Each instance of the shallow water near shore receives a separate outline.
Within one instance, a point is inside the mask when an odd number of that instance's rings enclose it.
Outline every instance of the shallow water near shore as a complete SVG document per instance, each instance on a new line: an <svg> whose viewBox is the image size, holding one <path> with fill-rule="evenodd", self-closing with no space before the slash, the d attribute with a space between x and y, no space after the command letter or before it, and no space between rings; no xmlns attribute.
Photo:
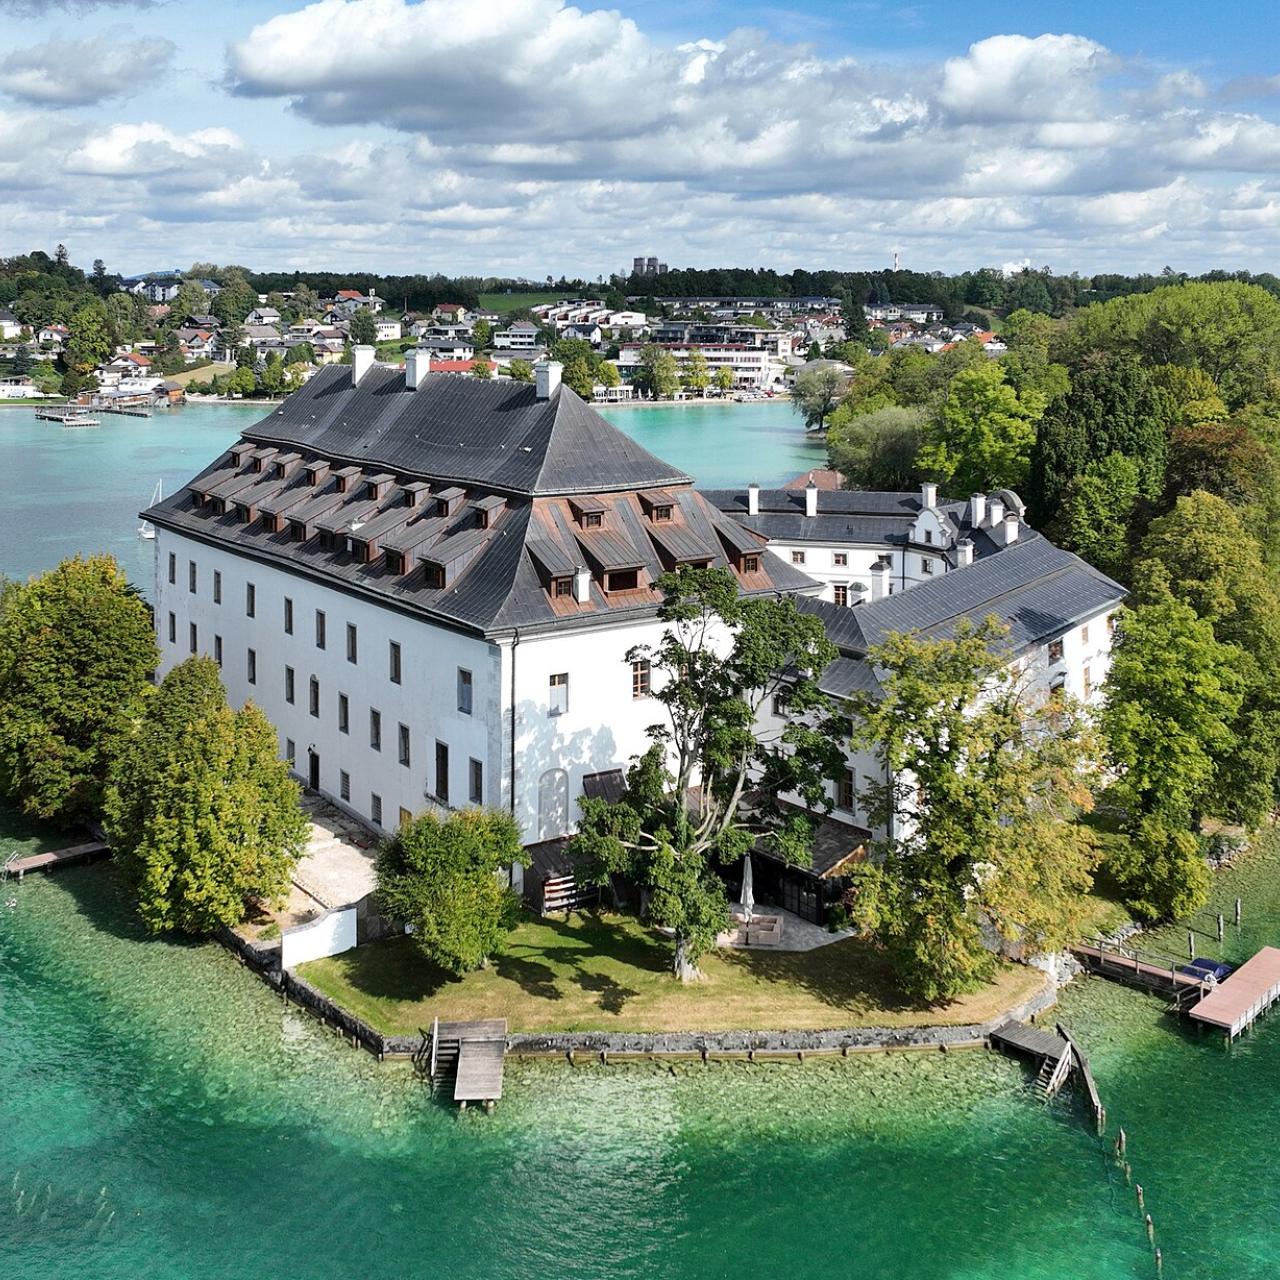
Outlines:
<svg viewBox="0 0 1280 1280"><path fill-rule="evenodd" d="M1133 1190L1073 1099L1039 1104L1021 1065L981 1051L864 1056L804 1063L579 1066L512 1060L496 1114L459 1113L430 1097L405 1064L378 1064L281 1002L218 946L156 942L141 935L109 864L6 884L0 911L0 1247L5 1277L238 1277L261 1270L296 1277L394 1276L547 1277L784 1275L874 1277L1122 1277L1155 1275ZM1169 1277L1272 1276L1280 1256L1274 1135L1279 1119L1280 1024L1268 1021L1231 1051L1179 1028L1152 999L1091 979L1067 990L1058 1014L1089 1049L1113 1126L1126 1126L1134 1179L1144 1183ZM1271 935L1275 861L1266 856L1248 868L1255 932ZM1233 940L1251 951L1252 933Z"/></svg>

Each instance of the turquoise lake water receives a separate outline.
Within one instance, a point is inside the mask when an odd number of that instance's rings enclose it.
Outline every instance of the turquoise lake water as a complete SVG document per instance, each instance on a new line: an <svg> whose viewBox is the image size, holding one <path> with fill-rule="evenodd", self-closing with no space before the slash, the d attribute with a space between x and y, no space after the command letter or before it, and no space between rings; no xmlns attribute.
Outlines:
<svg viewBox="0 0 1280 1280"><path fill-rule="evenodd" d="M106 550L115 555L132 579L149 592L152 573L152 545L137 538L137 512L146 506L158 480L167 494L186 481L236 439L241 429L265 415L264 407L229 405L192 405L143 419L104 415L100 428L69 429L38 420L29 408L0 409L0 573L21 578L44 570L71 554ZM607 416L651 451L690 472L703 486L723 486L757 480L764 484L784 482L808 468L824 465L825 450L806 437L800 420L786 401L759 404L671 406L609 410Z"/></svg>

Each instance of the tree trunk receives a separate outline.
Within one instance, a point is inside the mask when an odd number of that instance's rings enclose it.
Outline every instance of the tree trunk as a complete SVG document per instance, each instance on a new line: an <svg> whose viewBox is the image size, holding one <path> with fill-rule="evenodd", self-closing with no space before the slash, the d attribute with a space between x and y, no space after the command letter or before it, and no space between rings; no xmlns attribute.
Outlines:
<svg viewBox="0 0 1280 1280"><path fill-rule="evenodd" d="M696 963L690 959L688 949L688 940L678 936L676 940L674 963L674 972L681 982L687 983L698 980L703 976Z"/></svg>

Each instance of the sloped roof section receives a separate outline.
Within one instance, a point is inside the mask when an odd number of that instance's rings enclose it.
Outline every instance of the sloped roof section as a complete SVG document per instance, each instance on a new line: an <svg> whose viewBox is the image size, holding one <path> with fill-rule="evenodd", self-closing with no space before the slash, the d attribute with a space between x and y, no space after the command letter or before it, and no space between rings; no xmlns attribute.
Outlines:
<svg viewBox="0 0 1280 1280"><path fill-rule="evenodd" d="M546 400L538 400L534 385L445 374L429 374L415 392L407 389L403 371L375 366L354 386L350 367L328 365L270 415L243 432L254 442L286 444L333 458L466 485L531 496L632 490L690 483L689 477L649 453L589 407L563 384Z"/></svg>

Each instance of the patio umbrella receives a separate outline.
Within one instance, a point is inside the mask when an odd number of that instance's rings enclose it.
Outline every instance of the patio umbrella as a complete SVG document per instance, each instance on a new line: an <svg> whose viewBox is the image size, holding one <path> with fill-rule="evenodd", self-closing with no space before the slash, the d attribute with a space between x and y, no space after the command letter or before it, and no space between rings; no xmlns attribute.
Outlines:
<svg viewBox="0 0 1280 1280"><path fill-rule="evenodd" d="M752 858L749 852L744 857L740 900L748 919L751 919L754 903Z"/></svg>

